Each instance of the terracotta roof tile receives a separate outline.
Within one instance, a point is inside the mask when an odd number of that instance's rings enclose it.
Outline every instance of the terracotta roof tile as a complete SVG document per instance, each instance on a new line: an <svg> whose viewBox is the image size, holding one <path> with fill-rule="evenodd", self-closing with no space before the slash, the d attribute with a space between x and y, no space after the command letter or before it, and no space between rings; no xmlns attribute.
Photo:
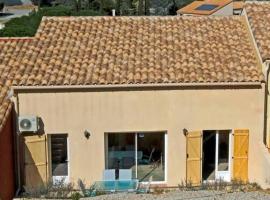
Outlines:
<svg viewBox="0 0 270 200"><path fill-rule="evenodd" d="M50 17L44 19L34 41L39 48L32 50L35 55L32 65L38 60L40 70L35 72L42 75L37 79L36 75L33 79L21 80L20 85L33 85L32 81L38 84L46 85L111 84L131 84L179 82L215 82L219 81L226 82L234 81L230 78L224 78L224 72L231 67L232 69L240 72L245 65L249 69L253 68L258 69L258 74L252 77L252 81L261 81L261 76L256 57L253 52L253 48L246 27L245 23L241 17L221 18L192 18L170 17L79 17L60 18ZM244 81L248 73L248 69L243 73L244 79L235 73L235 81ZM26 57L25 63L26 71L31 71L30 58ZM206 68L214 72L206 78ZM216 75L217 71L221 73L218 81ZM245 56L250 51L250 57Z"/></svg>
<svg viewBox="0 0 270 200"><path fill-rule="evenodd" d="M87 85L128 84L204 83L225 82L259 82L263 80L261 68L248 32L247 25L243 17L236 16L234 17L69 17L65 18L49 17L44 18L34 38L18 40L10 39L0 40L0 130L12 105L6 97L8 90L12 85L19 86Z"/></svg>
<svg viewBox="0 0 270 200"><path fill-rule="evenodd" d="M233 1L233 9L236 10L242 10L244 8L245 2L241 0L237 0L239 1Z"/></svg>
<svg viewBox="0 0 270 200"><path fill-rule="evenodd" d="M270 7L270 2L247 2L245 5L245 9L247 13L248 19L256 41L261 54L263 60L270 59Z"/></svg>

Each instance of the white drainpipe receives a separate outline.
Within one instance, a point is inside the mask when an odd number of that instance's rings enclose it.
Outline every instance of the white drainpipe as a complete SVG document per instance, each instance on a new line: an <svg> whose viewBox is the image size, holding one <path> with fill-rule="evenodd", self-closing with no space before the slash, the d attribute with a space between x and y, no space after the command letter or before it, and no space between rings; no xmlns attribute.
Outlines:
<svg viewBox="0 0 270 200"><path fill-rule="evenodd" d="M270 64L270 60L266 60L268 61L265 61L265 77L266 81L265 88L265 101L266 101L265 105L266 113L265 111L266 117L265 115L266 120L265 121L266 125L265 126L265 130L266 144L267 148L270 148L270 116L270 107L269 97L270 93L269 88L269 78Z"/></svg>

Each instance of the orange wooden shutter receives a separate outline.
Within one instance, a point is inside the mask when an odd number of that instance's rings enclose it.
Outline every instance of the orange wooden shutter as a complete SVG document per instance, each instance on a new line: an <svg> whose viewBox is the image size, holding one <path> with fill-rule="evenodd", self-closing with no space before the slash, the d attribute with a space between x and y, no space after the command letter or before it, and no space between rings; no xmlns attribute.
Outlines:
<svg viewBox="0 0 270 200"><path fill-rule="evenodd" d="M202 142L202 135L201 131L195 131L193 132L189 132L187 135L186 152L187 150L186 170L186 172L187 184L191 184L195 186L201 184L201 152L202 146L201 148Z"/></svg>
<svg viewBox="0 0 270 200"><path fill-rule="evenodd" d="M234 142L233 169L233 179L238 180L242 180L240 181L247 182L248 180L248 159L249 139L249 130L245 129L239 129L234 131Z"/></svg>
<svg viewBox="0 0 270 200"><path fill-rule="evenodd" d="M42 186L46 184L47 182L48 167L47 166L47 151L46 136L44 135L40 136L34 135L36 136L25 136L24 139L25 143L24 154L25 186L26 188L30 188Z"/></svg>

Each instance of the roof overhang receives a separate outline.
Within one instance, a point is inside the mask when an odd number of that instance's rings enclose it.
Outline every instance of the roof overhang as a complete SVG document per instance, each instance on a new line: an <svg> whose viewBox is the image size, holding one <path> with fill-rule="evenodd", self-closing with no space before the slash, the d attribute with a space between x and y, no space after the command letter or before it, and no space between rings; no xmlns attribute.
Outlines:
<svg viewBox="0 0 270 200"><path fill-rule="evenodd" d="M11 89L12 90L16 93L20 92L41 91L70 90L74 91L75 90L130 90L153 90L176 89L190 89L194 88L198 89L213 88L257 88L261 86L264 82L219 82L214 83L184 83L150 84L132 84L98 85L74 85L52 86L12 86Z"/></svg>

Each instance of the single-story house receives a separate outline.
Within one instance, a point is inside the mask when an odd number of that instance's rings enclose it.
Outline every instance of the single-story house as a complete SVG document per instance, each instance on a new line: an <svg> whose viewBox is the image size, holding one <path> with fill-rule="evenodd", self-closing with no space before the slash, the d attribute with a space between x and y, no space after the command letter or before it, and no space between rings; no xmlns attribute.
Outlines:
<svg viewBox="0 0 270 200"><path fill-rule="evenodd" d="M182 182L196 185L203 182L219 180L229 181L236 180L255 182L264 187L269 186L270 175L269 132L267 113L268 109L268 64L269 46L264 46L264 42L270 42L269 35L262 27L266 23L259 17L263 13L270 13L270 4L249 3L243 16L219 17L183 17L179 16L161 17L44 17L34 38L5 38L0 41L0 62L1 90L0 123L4 126L10 109L14 103L14 117L17 121L16 134L16 165L20 187L30 188L62 179L67 182L76 182L80 178L89 185L96 181L101 180L104 169L132 169L133 178L143 183L152 180L153 185L175 186Z"/></svg>

